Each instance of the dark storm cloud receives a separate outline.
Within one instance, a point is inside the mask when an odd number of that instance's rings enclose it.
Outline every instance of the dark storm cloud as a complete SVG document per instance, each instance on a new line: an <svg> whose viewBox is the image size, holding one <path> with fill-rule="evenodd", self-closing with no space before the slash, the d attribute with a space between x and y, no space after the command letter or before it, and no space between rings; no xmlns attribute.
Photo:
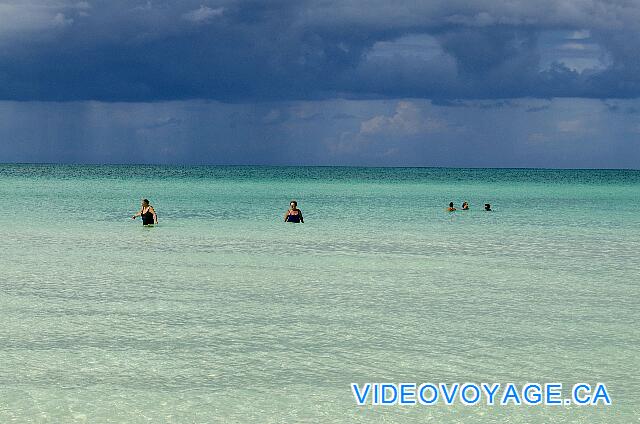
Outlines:
<svg viewBox="0 0 640 424"><path fill-rule="evenodd" d="M640 108L636 106L622 105L618 102L611 100L603 100L603 104L604 104L608 111L616 113L622 113L634 115L640 113Z"/></svg>
<svg viewBox="0 0 640 424"><path fill-rule="evenodd" d="M455 1L411 2L361 1L115 1L93 2L7 2L0 4L0 99L27 100L56 100L151 101L200 98L230 101L254 101L288 99L424 97L442 101L467 98L562 97L626 98L640 95L640 62L638 58L640 5L626 1ZM540 36L549 33L577 34L571 43Z"/></svg>

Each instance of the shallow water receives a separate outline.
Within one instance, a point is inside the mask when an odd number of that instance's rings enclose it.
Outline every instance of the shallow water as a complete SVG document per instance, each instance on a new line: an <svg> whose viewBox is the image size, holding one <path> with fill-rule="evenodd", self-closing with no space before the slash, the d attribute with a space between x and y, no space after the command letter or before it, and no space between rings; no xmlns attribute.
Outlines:
<svg viewBox="0 0 640 424"><path fill-rule="evenodd" d="M0 422L428 422L631 422L639 417L639 343L640 171L582 171L398 168L171 167L0 165ZM350 387L351 382L515 382L606 383L614 405L607 407L424 406L356 407ZM158 210L160 225L149 229L130 219L143 196ZM290 200L296 198L306 224L285 224L281 220ZM472 210L444 213L449 200L459 204L469 200ZM482 212L483 203L490 202L495 212Z"/></svg>

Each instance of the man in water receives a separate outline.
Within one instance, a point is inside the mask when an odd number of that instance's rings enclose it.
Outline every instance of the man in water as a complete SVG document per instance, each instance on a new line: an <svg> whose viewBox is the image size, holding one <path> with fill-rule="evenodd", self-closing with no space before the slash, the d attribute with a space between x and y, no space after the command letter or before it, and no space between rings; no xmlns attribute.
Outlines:
<svg viewBox="0 0 640 424"><path fill-rule="evenodd" d="M484 205L484 210L487 211L492 211L491 206L491 205L487 203L487 204Z"/></svg>
<svg viewBox="0 0 640 424"><path fill-rule="evenodd" d="M452 212L458 210L454 207L454 203L450 201L449 206L447 209L448 212Z"/></svg>
<svg viewBox="0 0 640 424"><path fill-rule="evenodd" d="M136 219L139 215L142 219L142 221L144 226L158 224L158 221L156 213L154 209L150 204L148 199L143 199L141 205L141 210L132 217L132 219Z"/></svg>
<svg viewBox="0 0 640 424"><path fill-rule="evenodd" d="M468 201L467 203L466 201L462 203L462 210L469 210L469 206Z"/></svg>
<svg viewBox="0 0 640 424"><path fill-rule="evenodd" d="M297 207L297 201L293 200L290 203L290 207L288 211L286 213L284 217L284 221L286 222L299 223L304 223L304 222L301 210L300 211Z"/></svg>

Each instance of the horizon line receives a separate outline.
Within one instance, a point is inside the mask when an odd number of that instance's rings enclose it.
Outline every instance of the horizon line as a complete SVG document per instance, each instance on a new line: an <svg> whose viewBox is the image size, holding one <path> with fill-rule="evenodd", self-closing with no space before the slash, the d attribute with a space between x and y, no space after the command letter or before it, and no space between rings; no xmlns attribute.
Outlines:
<svg viewBox="0 0 640 424"><path fill-rule="evenodd" d="M486 167L478 166L455 166L419 165L298 165L276 164L183 164L177 163L173 164L161 163L94 163L72 162L0 162L0 166L11 165L20 165L63 166L92 166L96 167L119 166L141 166L164 167L269 167L292 168L372 168L411 169L485 169L508 170L550 170L601 171L640 171L640 168L601 168L593 167L589 168L573 167L538 167L532 166L528 167L490 166Z"/></svg>

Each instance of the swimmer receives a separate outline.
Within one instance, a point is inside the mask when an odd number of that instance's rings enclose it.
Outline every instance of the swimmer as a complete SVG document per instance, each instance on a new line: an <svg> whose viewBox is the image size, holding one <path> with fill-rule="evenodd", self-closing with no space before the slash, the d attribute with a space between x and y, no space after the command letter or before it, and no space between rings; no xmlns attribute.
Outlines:
<svg viewBox="0 0 640 424"><path fill-rule="evenodd" d="M486 203L484 206L484 210L487 211L492 211L491 206L490 204Z"/></svg>
<svg viewBox="0 0 640 424"><path fill-rule="evenodd" d="M469 206L468 201L467 203L466 201L462 203L462 210L469 210Z"/></svg>
<svg viewBox="0 0 640 424"><path fill-rule="evenodd" d="M143 226L158 224L158 221L156 213L153 207L149 203L149 199L143 199L141 205L141 210L132 217L132 219L136 219L139 215L142 219Z"/></svg>
<svg viewBox="0 0 640 424"><path fill-rule="evenodd" d="M458 210L454 207L454 203L450 201L449 206L447 210L448 212L452 212Z"/></svg>
<svg viewBox="0 0 640 424"><path fill-rule="evenodd" d="M300 211L297 207L297 201L293 200L290 203L290 207L288 211L286 213L284 217L284 221L286 222L299 223L304 223L304 222L301 210Z"/></svg>

